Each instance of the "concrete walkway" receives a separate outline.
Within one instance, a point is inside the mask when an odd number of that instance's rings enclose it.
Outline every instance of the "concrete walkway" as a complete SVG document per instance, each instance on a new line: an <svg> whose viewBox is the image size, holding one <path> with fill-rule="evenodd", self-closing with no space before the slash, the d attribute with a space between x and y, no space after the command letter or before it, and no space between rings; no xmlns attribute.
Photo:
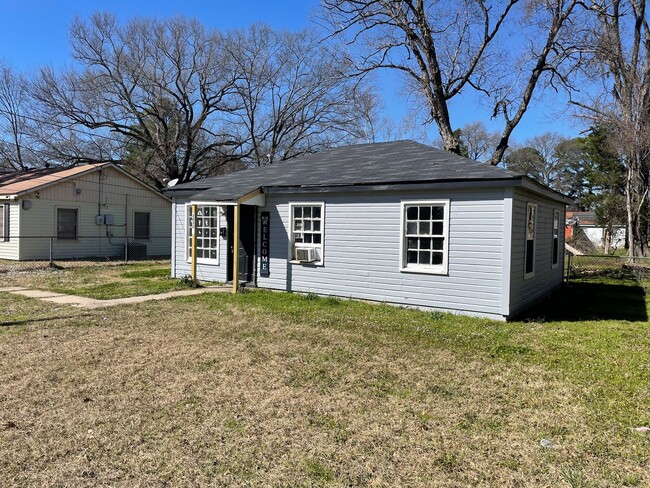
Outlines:
<svg viewBox="0 0 650 488"><path fill-rule="evenodd" d="M232 290L232 286L209 286L194 289L173 291L159 294L130 297L113 299L101 300L40 290L35 290L19 287L8 287L0 288L0 292L7 292L33 298L60 304L92 309L127 304L139 303L154 300L163 300L176 297L196 295L205 293L220 292L228 292Z"/></svg>

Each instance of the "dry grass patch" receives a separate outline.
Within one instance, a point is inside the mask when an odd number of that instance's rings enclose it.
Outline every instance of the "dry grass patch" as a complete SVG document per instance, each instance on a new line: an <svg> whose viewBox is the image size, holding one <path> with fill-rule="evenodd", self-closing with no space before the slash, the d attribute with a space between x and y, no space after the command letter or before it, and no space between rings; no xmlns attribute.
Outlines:
<svg viewBox="0 0 650 488"><path fill-rule="evenodd" d="M555 354L536 339L546 324L506 324L429 314L359 303L261 292L188 298L81 313L74 309L13 297L0 296L0 308L11 310L11 317L54 318L49 322L16 320L17 324L0 328L0 485L219 485L536 486L601 486L642 485L650 483L647 466L650 441L613 417L594 425L588 400L602 385L591 385L558 363L557 368L535 359L538 354ZM631 415L648 418L648 403L637 403ZM528 327L529 337L513 344L512 336ZM554 440L558 449L543 449L539 443L542 438ZM647 400L647 392L637 392L637 402Z"/></svg>

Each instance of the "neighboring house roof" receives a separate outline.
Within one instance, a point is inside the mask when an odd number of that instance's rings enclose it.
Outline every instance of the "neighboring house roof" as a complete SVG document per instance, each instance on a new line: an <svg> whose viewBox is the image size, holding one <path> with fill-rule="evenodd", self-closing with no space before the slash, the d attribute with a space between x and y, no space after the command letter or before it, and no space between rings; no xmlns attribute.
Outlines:
<svg viewBox="0 0 650 488"><path fill-rule="evenodd" d="M112 167L132 179L164 198L157 189L145 183L113 163L108 162L104 163L86 164L70 167L61 167L45 168L23 171L0 172L0 199L4 198L15 197L42 189L49 186L77 177L83 174L92 172L107 167Z"/></svg>
<svg viewBox="0 0 650 488"><path fill-rule="evenodd" d="M33 191L50 185L97 169L110 164L111 163L104 163L100 164L89 164L65 168L58 167L52 168L44 168L24 171L0 172L0 195L16 195Z"/></svg>
<svg viewBox="0 0 650 488"><path fill-rule="evenodd" d="M567 211L566 216L567 220L572 222L577 225L585 227L589 226L598 227L602 227L602 225L599 225L596 218L596 214L594 212L582 211ZM619 222L615 222L612 224L616 227L623 227L624 223Z"/></svg>
<svg viewBox="0 0 650 488"><path fill-rule="evenodd" d="M586 212L572 211L568 211L566 215L567 219L572 219L580 225L596 225L596 217L594 212Z"/></svg>
<svg viewBox="0 0 650 488"><path fill-rule="evenodd" d="M496 181L520 181L525 177L519 174L408 140L401 141L353 145L299 157L291 160L183 184L162 190L167 194L190 195L197 201L233 201L262 187L266 192L271 189L320 189L332 187L415 184L439 182ZM557 199L567 198L554 192Z"/></svg>

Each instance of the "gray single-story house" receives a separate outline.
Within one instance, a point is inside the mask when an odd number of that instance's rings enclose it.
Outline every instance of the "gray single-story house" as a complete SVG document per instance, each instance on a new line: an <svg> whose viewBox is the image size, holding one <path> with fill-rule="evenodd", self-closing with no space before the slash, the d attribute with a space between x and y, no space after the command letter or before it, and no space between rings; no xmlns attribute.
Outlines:
<svg viewBox="0 0 650 488"><path fill-rule="evenodd" d="M0 172L0 259L15 260L29 260L97 258L123 256L126 252L133 257L156 256L169 256L171 248L171 203L170 199L113 163L79 164L72 167L55 167L20 171Z"/></svg>
<svg viewBox="0 0 650 488"><path fill-rule="evenodd" d="M174 186L164 191L172 198L173 225L172 276L180 277L192 274L192 245L196 250L196 279L240 283L272 289L354 298L507 320L561 285L563 276L564 216L568 198L523 176L410 141L398 141L347 146L267 166Z"/></svg>

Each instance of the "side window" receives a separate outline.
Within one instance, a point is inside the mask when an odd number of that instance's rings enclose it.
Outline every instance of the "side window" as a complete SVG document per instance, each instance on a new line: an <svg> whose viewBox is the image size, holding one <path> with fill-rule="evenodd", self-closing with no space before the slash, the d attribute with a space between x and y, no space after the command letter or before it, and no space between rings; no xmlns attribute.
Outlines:
<svg viewBox="0 0 650 488"><path fill-rule="evenodd" d="M530 277L534 276L535 252L536 221L537 219L537 204L528 203L526 213L526 224L525 257L525 270L524 277Z"/></svg>
<svg viewBox="0 0 650 488"><path fill-rule="evenodd" d="M150 239L150 212L134 212L134 239Z"/></svg>
<svg viewBox="0 0 650 488"><path fill-rule="evenodd" d="M61 208L57 208L57 239L69 239L74 240L78 239L78 209Z"/></svg>
<svg viewBox="0 0 650 488"><path fill-rule="evenodd" d="M322 264L323 260L323 241L324 203L310 203L308 204L290 204L291 246L291 260L297 262Z"/></svg>
<svg viewBox="0 0 650 488"><path fill-rule="evenodd" d="M558 266L560 254L560 241L559 237L560 221L560 210L554 210L553 215L552 243L552 253L553 251L552 260L552 268L556 268Z"/></svg>
<svg viewBox="0 0 650 488"><path fill-rule="evenodd" d="M401 270L412 271L440 274L448 273L448 238L449 216L449 201L431 201L429 202L402 202L402 247Z"/></svg>
<svg viewBox="0 0 650 488"><path fill-rule="evenodd" d="M220 215L220 207L216 206L209 206L197 205L196 244L197 262L212 264L218 264L219 254L219 237ZM190 260L192 256L192 240L193 226L192 205L188 204L186 207L188 223L187 228L187 256Z"/></svg>
<svg viewBox="0 0 650 488"><path fill-rule="evenodd" d="M3 204L0 208L0 241L8 242L10 238L10 208L9 204Z"/></svg>

